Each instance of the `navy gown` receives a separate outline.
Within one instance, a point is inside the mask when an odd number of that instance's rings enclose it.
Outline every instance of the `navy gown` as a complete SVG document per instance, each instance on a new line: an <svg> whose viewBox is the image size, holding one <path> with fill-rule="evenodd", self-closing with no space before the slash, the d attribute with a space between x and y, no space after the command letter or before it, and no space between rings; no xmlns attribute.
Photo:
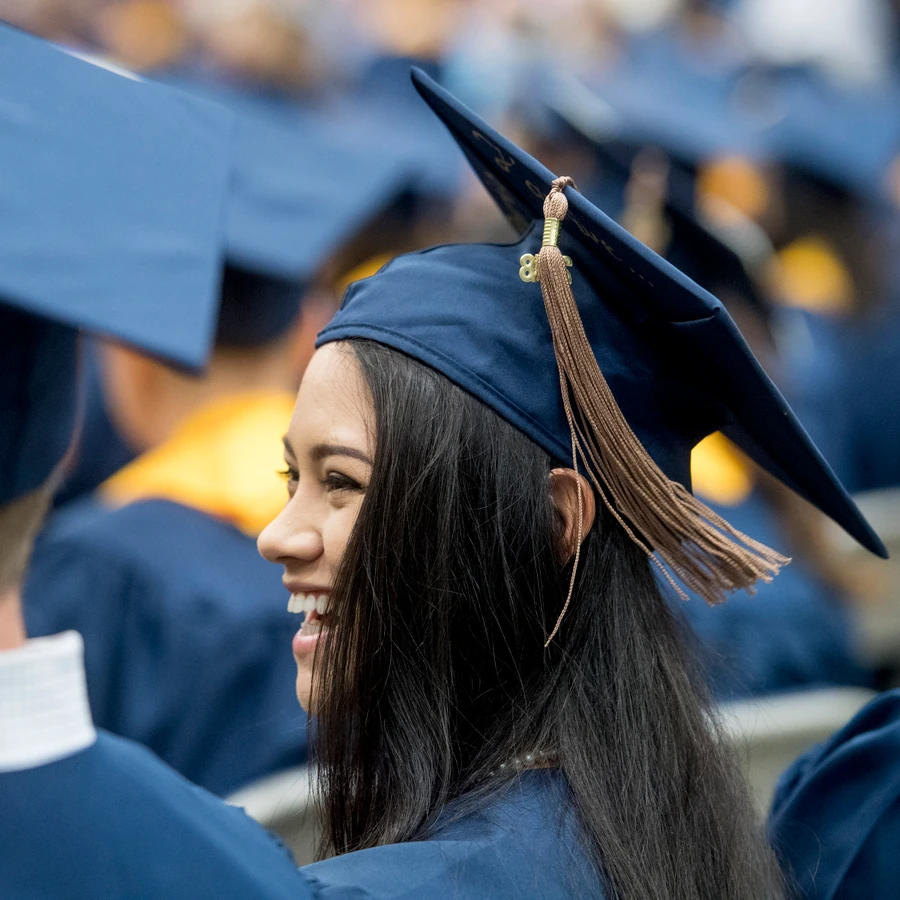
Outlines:
<svg viewBox="0 0 900 900"><path fill-rule="evenodd" d="M900 310L892 309L860 333L850 342L848 376L843 387L843 394L832 400L833 405L839 405L847 411L847 460L845 477L851 490L862 491L900 487Z"/></svg>
<svg viewBox="0 0 900 900"><path fill-rule="evenodd" d="M524 771L505 791L482 810L455 819L450 808L427 839L359 851L307 866L301 870L319 889L322 900L471 900L572 900L601 900L606 896L598 875L584 853L564 776L556 769Z"/></svg>
<svg viewBox="0 0 900 900"><path fill-rule="evenodd" d="M25 613L29 634L36 637L74 628L84 636L88 689L92 712L97 726L143 743L189 779L223 796L261 776L302 763L306 757L306 718L295 697L296 670L290 647L298 618L286 611L287 599L279 568L260 558L253 539L232 525L192 508L165 500L146 500L112 510L94 501L81 501L60 512L36 547L26 591Z"/></svg>
<svg viewBox="0 0 900 900"><path fill-rule="evenodd" d="M425 840L360 851L297 870L285 849L244 815L174 773L142 747L102 732L92 747L59 761L20 772L0 774L0 896L7 900L155 900L189 897L195 900L463 900L565 900L602 900L601 882L582 852L562 775L551 770L528 771L481 811L453 819L450 811Z"/></svg>
<svg viewBox="0 0 900 900"><path fill-rule="evenodd" d="M770 837L790 879L796 884L799 897L811 900L866 900L895 897L900 893L900 717L900 691L894 690L877 697L829 740L800 757L782 777L775 794L769 822Z"/></svg>
<svg viewBox="0 0 900 900"><path fill-rule="evenodd" d="M144 748L100 731L96 744L64 759L23 771L0 773L0 896L5 900L172 900L182 897L207 900L312 900L317 896L295 866L289 852L247 816L175 774Z"/></svg>

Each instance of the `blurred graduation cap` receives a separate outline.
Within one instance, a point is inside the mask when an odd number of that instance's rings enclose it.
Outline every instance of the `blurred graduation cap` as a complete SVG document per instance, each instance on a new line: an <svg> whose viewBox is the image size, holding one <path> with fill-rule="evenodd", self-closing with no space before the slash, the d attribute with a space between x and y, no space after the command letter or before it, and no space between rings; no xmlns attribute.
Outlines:
<svg viewBox="0 0 900 900"><path fill-rule="evenodd" d="M217 344L244 346L265 344L281 335L296 320L302 295L329 262L333 261L372 221L392 205L412 181L408 155L388 148L360 141L359 134L330 120L324 115L286 101L177 77L165 79L166 83L229 107L237 118L233 173L228 196L224 241L226 257L217 338Z"/></svg>
<svg viewBox="0 0 900 900"><path fill-rule="evenodd" d="M777 158L791 168L839 190L870 201L884 200L888 190L888 172L900 153L900 84L895 80L865 88L839 87L813 68L804 66L765 69L755 76L773 81L785 114L771 129L767 137Z"/></svg>
<svg viewBox="0 0 900 900"><path fill-rule="evenodd" d="M182 367L198 369L205 365L211 345L218 302L224 205L229 173L233 121L229 112L163 87L122 77L15 30L0 25L0 169L6 174L0 183L0 296L0 401L3 411L0 433L0 503L10 501L42 484L70 446L76 418L78 328L127 342Z"/></svg>
<svg viewBox="0 0 900 900"><path fill-rule="evenodd" d="M349 89L330 109L330 114L336 122L350 126L356 131L357 141L368 140L402 149L415 176L411 189L414 199L444 200L453 196L460 186L463 169L458 156L446 139L439 124L423 105L409 81L409 72L412 65L421 67L435 77L439 76L440 66L437 62L392 55L378 55L365 64Z"/></svg>
<svg viewBox="0 0 900 900"><path fill-rule="evenodd" d="M566 72L557 73L544 84L543 100L597 143L616 142L636 149L649 144L662 146L685 166L695 166L712 157L738 155L766 161L771 152L766 130L784 114L767 97L749 102L735 93L741 72L734 66L710 71L689 66L684 53L664 52L627 54L618 65L587 83Z"/></svg>
<svg viewBox="0 0 900 900"><path fill-rule="evenodd" d="M505 216L522 237L514 244L447 245L395 258L376 275L350 286L338 314L319 336L319 343L364 337L395 348L432 367L475 396L547 451L553 460L588 472L601 498L645 550L651 551L686 585L711 602L723 599L724 592L769 577L786 560L731 528L690 494L690 451L704 436L721 430L758 463L825 512L874 553L885 555L883 546L753 355L720 301L646 247L579 193L490 127L421 72L413 72L415 86L447 127Z"/></svg>
<svg viewBox="0 0 900 900"><path fill-rule="evenodd" d="M586 183L579 182L583 193L599 207L705 289L718 296L727 290L726 304L735 299L746 304L765 319L770 314L770 306L760 287L764 266L772 260L773 249L762 230L735 208L727 208L716 218L698 204L695 176L684 167L672 163L668 147L656 143L655 147L639 149L625 123L621 124L614 138L605 133L598 138L590 123L591 111L596 105L596 96L585 96L580 87L562 103L556 94L551 110L589 146L597 165L596 175ZM656 221L656 226L662 233L658 241L649 240L631 225L642 215ZM650 187L649 196L641 197L642 171L657 169L658 184ZM651 208L640 209L644 203Z"/></svg>
<svg viewBox="0 0 900 900"><path fill-rule="evenodd" d="M582 128L590 128L597 139L625 138L639 144L662 144L685 164L695 166L711 158L738 155L761 162L775 162L841 190L869 199L884 198L886 172L900 151L900 87L895 78L875 87L853 89L839 86L811 66L748 65L734 58L731 64L710 69L691 65L687 54L677 51L671 38L656 41L642 51L638 41L621 63L587 87L564 75L550 83L555 105L582 119Z"/></svg>

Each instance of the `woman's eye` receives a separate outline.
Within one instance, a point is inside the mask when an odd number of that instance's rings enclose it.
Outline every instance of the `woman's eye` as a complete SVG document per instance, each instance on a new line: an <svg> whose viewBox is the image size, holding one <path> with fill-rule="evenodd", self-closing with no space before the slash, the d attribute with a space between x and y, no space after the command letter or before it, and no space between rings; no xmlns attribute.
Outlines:
<svg viewBox="0 0 900 900"><path fill-rule="evenodd" d="M358 491L362 490L362 485L354 479L337 472L329 472L320 482L328 492L347 491Z"/></svg>
<svg viewBox="0 0 900 900"><path fill-rule="evenodd" d="M288 466L283 470L279 470L275 473L287 482L296 482L299 477L298 472L294 469Z"/></svg>

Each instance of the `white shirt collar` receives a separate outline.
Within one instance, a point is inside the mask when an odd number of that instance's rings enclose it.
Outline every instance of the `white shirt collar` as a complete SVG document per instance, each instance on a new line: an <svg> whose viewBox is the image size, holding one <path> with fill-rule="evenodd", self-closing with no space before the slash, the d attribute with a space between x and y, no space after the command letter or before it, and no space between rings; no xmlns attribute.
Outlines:
<svg viewBox="0 0 900 900"><path fill-rule="evenodd" d="M89 708L83 658L84 650L81 635L72 630L55 636L30 640L21 648L0 652L0 772L24 770L58 760L82 750L94 743L96 735Z"/></svg>

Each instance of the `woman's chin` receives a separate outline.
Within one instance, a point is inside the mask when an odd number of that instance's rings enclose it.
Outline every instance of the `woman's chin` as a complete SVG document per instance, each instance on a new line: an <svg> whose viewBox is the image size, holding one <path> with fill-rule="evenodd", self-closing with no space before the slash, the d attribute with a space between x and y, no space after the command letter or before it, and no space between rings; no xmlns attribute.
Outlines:
<svg viewBox="0 0 900 900"><path fill-rule="evenodd" d="M296 694L299 704L306 713L311 713L312 699L311 678L309 674L300 670L297 675L296 684Z"/></svg>

